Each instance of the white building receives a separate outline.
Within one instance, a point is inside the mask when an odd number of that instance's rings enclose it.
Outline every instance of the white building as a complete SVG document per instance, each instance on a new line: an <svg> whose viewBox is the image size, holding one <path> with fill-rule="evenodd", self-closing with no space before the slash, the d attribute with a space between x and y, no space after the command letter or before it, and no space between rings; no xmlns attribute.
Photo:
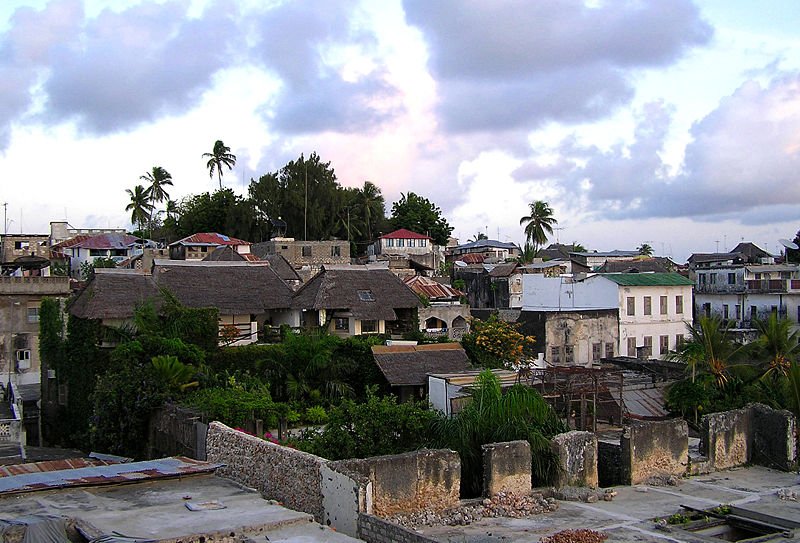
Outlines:
<svg viewBox="0 0 800 543"><path fill-rule="evenodd" d="M683 341L692 318L692 281L676 273L621 273L596 275L580 280L569 277L550 278L537 275L524 275L523 280L523 311L575 312L606 309L618 309L619 328L617 354L637 357L637 348L643 348L645 356L662 356L673 350Z"/></svg>

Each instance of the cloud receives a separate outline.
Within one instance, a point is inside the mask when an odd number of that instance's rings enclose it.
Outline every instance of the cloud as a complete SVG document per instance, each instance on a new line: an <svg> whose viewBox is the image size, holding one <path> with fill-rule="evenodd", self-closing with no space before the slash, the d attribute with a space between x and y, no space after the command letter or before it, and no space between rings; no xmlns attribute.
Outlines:
<svg viewBox="0 0 800 543"><path fill-rule="evenodd" d="M711 27L701 19L697 7L689 0L670 2L608 2L594 8L581 0L544 0L533 3L517 0L502 3L404 0L407 21L421 29L428 43L431 69L439 81L441 101L439 112L447 129L454 132L526 127L534 128L549 120L573 122L599 119L633 97L632 70L672 64L690 48L708 43L712 34Z"/></svg>
<svg viewBox="0 0 800 543"><path fill-rule="evenodd" d="M155 120L165 115L184 113L197 104L202 92L212 86L212 76L231 62L236 36L231 4L220 2L208 7L200 18L189 18L187 12L188 4L181 2L156 3L145 2L122 11L103 10L95 19L86 20L72 38L62 36L62 46L53 52L49 76L43 86L48 97L47 110L43 116L50 122L76 121L80 127L94 134L104 134L128 129L144 122Z"/></svg>
<svg viewBox="0 0 800 543"><path fill-rule="evenodd" d="M551 163L537 155L515 172L515 179L522 181L541 180L546 177L557 184L565 194L578 194L591 207L586 210L596 218L624 219L656 217L689 217L698 220L735 220L742 224L763 224L787 219L800 208L800 185L797 181L800 157L800 73L781 75L764 86L752 80L745 82L731 95L723 99L715 110L693 125L691 132L692 140L686 148L684 161L678 173L670 175L660 155L669 129L671 110L661 103L648 104L638 115L635 139L630 145L617 144L606 150L578 144L574 138L566 138L556 148L557 162Z"/></svg>
<svg viewBox="0 0 800 543"><path fill-rule="evenodd" d="M328 130L345 133L371 129L399 114L401 110L396 99L399 91L388 83L384 68L370 67L355 76L345 77L344 72L348 61L358 60L365 65L379 66L381 62L376 53L377 38L370 28L357 24L358 11L355 2L347 1L329 4L323 9L316 3L308 1L292 1L269 9L256 19L255 26L259 39L253 50L254 57L267 69L275 73L282 80L283 88L264 113L273 127L287 134L304 134Z"/></svg>

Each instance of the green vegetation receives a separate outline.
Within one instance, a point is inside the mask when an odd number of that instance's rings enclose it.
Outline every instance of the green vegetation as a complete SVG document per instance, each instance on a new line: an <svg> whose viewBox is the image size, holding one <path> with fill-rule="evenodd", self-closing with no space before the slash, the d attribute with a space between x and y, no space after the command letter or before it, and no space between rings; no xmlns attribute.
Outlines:
<svg viewBox="0 0 800 543"><path fill-rule="evenodd" d="M529 206L529 215L523 216L520 220L520 226L524 225L524 231L527 243L532 246L532 255L535 257L539 249L547 241L548 235L552 235L554 225L559 222L553 217L554 211L547 202L538 200L528 204Z"/></svg>
<svg viewBox="0 0 800 543"><path fill-rule="evenodd" d="M393 204L390 222L393 228L398 229L404 228L417 233L430 236L435 244L445 246L453 229L441 212L440 208L427 199L412 192L401 194L401 198Z"/></svg>
<svg viewBox="0 0 800 543"><path fill-rule="evenodd" d="M521 360L532 355L532 347L535 342L535 338L520 333L518 324L509 323L499 318L497 314L493 314L486 320L472 319L470 332L462 337L462 344L468 356L473 364L480 367L516 369Z"/></svg>

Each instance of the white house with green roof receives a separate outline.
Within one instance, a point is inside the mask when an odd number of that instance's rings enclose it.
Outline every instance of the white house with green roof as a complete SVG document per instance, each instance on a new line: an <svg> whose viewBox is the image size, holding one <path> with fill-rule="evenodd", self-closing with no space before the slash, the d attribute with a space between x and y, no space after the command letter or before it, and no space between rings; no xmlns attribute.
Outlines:
<svg viewBox="0 0 800 543"><path fill-rule="evenodd" d="M637 356L637 349L642 349L642 354L651 357L662 357L682 342L687 333L687 325L691 323L693 303L691 281L677 273L615 273L593 275L583 279L565 276L552 278L531 274L523 276L523 311L538 312L586 312L600 310L616 309L618 314L618 327L617 344L614 355ZM580 345L563 345L559 350L579 351ZM587 341L599 341L599 338L588 338ZM552 354L546 351L546 358L552 358ZM604 355L608 352L604 347L602 351Z"/></svg>

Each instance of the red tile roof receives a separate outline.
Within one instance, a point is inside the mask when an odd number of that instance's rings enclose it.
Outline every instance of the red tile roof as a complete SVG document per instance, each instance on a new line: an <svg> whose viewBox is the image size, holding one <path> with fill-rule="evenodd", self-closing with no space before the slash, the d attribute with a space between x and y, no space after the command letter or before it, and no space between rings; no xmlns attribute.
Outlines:
<svg viewBox="0 0 800 543"><path fill-rule="evenodd" d="M180 245L213 245L217 246L232 245L250 245L250 242L235 238L226 235L213 232L207 233L197 233L186 237L171 244L169 246Z"/></svg>
<svg viewBox="0 0 800 543"><path fill-rule="evenodd" d="M439 283L427 277L415 275L403 279L404 283L416 293L425 295L431 300L442 299L440 298L457 299L461 297L464 293L447 285Z"/></svg>
<svg viewBox="0 0 800 543"><path fill-rule="evenodd" d="M424 235L411 231L407 229L398 229L398 230L382 236L378 239L426 239L431 240L432 238L430 236Z"/></svg>
<svg viewBox="0 0 800 543"><path fill-rule="evenodd" d="M72 244L71 247L76 247L90 249L125 249L136 243L140 238L128 234L114 233L108 233L86 237L88 238L76 243Z"/></svg>

